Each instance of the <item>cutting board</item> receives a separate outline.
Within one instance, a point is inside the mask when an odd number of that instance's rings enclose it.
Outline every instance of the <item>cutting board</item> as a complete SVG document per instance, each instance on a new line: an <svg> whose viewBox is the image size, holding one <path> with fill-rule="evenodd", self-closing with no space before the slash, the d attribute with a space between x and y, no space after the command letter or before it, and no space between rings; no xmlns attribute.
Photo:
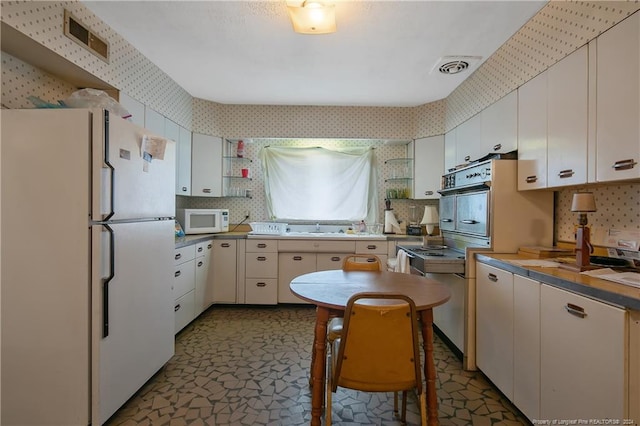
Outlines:
<svg viewBox="0 0 640 426"><path fill-rule="evenodd" d="M539 258L554 258L560 256L565 256L573 254L573 250L556 247L530 246L525 246L519 248L518 254L529 256L533 256Z"/></svg>

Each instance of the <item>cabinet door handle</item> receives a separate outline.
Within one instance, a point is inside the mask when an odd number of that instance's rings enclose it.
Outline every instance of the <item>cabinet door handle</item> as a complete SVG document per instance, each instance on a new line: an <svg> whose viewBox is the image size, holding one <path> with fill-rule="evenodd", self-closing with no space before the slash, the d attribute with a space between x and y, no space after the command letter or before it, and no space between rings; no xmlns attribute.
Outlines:
<svg viewBox="0 0 640 426"><path fill-rule="evenodd" d="M181 306L182 305L178 304L174 307L174 312L176 312L180 310Z"/></svg>
<svg viewBox="0 0 640 426"><path fill-rule="evenodd" d="M211 249L212 248L212 244L210 242L207 246L207 249Z"/></svg>
<svg viewBox="0 0 640 426"><path fill-rule="evenodd" d="M222 247L226 248L230 247L230 243L222 243L221 246Z"/></svg>
<svg viewBox="0 0 640 426"><path fill-rule="evenodd" d="M461 223L468 224L475 224L479 223L478 221L470 219L465 219L467 220L461 220Z"/></svg>
<svg viewBox="0 0 640 426"><path fill-rule="evenodd" d="M211 189L207 188L205 188L201 191L204 193L211 193Z"/></svg>
<svg viewBox="0 0 640 426"><path fill-rule="evenodd" d="M259 243L258 245L257 243L257 248L265 248L268 246L264 243Z"/></svg>
<svg viewBox="0 0 640 426"><path fill-rule="evenodd" d="M498 277L494 274L493 273L489 273L488 275L488 279L493 282L497 282L498 281Z"/></svg>
<svg viewBox="0 0 640 426"><path fill-rule="evenodd" d="M442 222L449 223L454 221L452 219L445 218L441 219Z"/></svg>
<svg viewBox="0 0 640 426"><path fill-rule="evenodd" d="M375 258L367 258L367 260L365 260L369 263L373 263L377 261L376 260Z"/></svg>
<svg viewBox="0 0 640 426"><path fill-rule="evenodd" d="M587 314L583 308L577 305L569 303L567 303L565 307L566 311L571 314L580 318L584 318L588 315Z"/></svg>
<svg viewBox="0 0 640 426"><path fill-rule="evenodd" d="M202 260L201 262L200 260L197 265L199 267L201 267L203 264Z"/></svg>
<svg viewBox="0 0 640 426"><path fill-rule="evenodd" d="M260 287L266 287L266 283L264 282L259 282L255 284L257 285L255 286Z"/></svg>
<svg viewBox="0 0 640 426"><path fill-rule="evenodd" d="M187 190L187 187L185 187L183 186L181 190L184 192L188 191Z"/></svg>
<svg viewBox="0 0 640 426"><path fill-rule="evenodd" d="M260 262L265 262L263 261L267 260L267 258L263 256L259 256L255 258Z"/></svg>
<svg viewBox="0 0 640 426"><path fill-rule="evenodd" d="M203 250L203 247L198 247L197 251L200 252L204 251Z"/></svg>
<svg viewBox="0 0 640 426"><path fill-rule="evenodd" d="M427 196L435 194L434 193L434 191L428 190L424 192L424 195L428 195Z"/></svg>
<svg viewBox="0 0 640 426"><path fill-rule="evenodd" d="M558 174L559 177L562 178L568 178L573 176L575 172L571 169L567 169L565 170L561 170Z"/></svg>
<svg viewBox="0 0 640 426"><path fill-rule="evenodd" d="M526 179L526 183L533 183L537 181L537 176L535 175L531 176L528 176Z"/></svg>
<svg viewBox="0 0 640 426"><path fill-rule="evenodd" d="M493 150L496 151L500 150L502 147L503 146L499 143L493 146Z"/></svg>
<svg viewBox="0 0 640 426"><path fill-rule="evenodd" d="M336 262L341 260L342 259L338 256L334 256L329 260L334 261Z"/></svg>
<svg viewBox="0 0 640 426"><path fill-rule="evenodd" d="M464 161L469 161L470 160L470 156L465 156L464 159Z"/></svg>
<svg viewBox="0 0 640 426"><path fill-rule="evenodd" d="M302 256L294 256L293 259L295 261L300 261L302 260Z"/></svg>
<svg viewBox="0 0 640 426"><path fill-rule="evenodd" d="M175 253L175 260L179 260L182 256L182 254L181 253L177 253L176 255Z"/></svg>
<svg viewBox="0 0 640 426"><path fill-rule="evenodd" d="M624 170L632 169L637 163L634 159L628 159L624 160L616 161L612 167L617 171Z"/></svg>
<svg viewBox="0 0 640 426"><path fill-rule="evenodd" d="M174 277L176 277L176 278L180 276L181 275L181 271L179 270L174 273Z"/></svg>
<svg viewBox="0 0 640 426"><path fill-rule="evenodd" d="M372 250L376 249L377 247L377 245L370 244L372 245L368 245L367 248L367 249Z"/></svg>

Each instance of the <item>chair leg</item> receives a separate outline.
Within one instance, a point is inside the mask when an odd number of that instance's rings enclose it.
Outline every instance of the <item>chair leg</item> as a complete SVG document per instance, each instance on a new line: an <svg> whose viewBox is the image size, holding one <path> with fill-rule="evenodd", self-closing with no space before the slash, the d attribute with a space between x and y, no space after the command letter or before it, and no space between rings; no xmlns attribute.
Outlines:
<svg viewBox="0 0 640 426"><path fill-rule="evenodd" d="M421 426L426 426L427 424L427 418L426 399L426 395L424 389L421 394L419 395L420 403Z"/></svg>
<svg viewBox="0 0 640 426"><path fill-rule="evenodd" d="M402 411L401 422L404 424L406 424L406 420L407 402L407 391L403 391L402 394Z"/></svg>
<svg viewBox="0 0 640 426"><path fill-rule="evenodd" d="M327 367L326 371L327 377L327 387L325 391L326 395L325 418L325 422L326 426L331 426L332 422L332 368L331 364L332 362L330 354L327 358Z"/></svg>

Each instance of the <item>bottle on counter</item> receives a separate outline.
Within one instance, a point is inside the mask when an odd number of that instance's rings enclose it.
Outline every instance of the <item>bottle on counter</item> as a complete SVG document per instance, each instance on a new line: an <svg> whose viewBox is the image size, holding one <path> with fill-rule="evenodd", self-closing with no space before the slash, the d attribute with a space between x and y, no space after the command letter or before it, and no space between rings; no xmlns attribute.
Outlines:
<svg viewBox="0 0 640 426"><path fill-rule="evenodd" d="M244 144L243 140L239 140L237 144L237 156L238 158L242 158L244 155Z"/></svg>

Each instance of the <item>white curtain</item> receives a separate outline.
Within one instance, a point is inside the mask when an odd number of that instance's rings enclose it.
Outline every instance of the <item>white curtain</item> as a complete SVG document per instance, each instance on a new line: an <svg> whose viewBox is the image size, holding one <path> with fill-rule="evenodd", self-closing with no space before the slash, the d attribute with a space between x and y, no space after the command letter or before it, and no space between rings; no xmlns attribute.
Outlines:
<svg viewBox="0 0 640 426"><path fill-rule="evenodd" d="M377 222L377 205L376 176L374 164L374 150L370 148L363 148L335 151L319 147L300 148L282 147L266 147L261 150L260 154L265 180L265 189L268 213L271 218L291 220L357 221L364 220L368 223Z"/></svg>

